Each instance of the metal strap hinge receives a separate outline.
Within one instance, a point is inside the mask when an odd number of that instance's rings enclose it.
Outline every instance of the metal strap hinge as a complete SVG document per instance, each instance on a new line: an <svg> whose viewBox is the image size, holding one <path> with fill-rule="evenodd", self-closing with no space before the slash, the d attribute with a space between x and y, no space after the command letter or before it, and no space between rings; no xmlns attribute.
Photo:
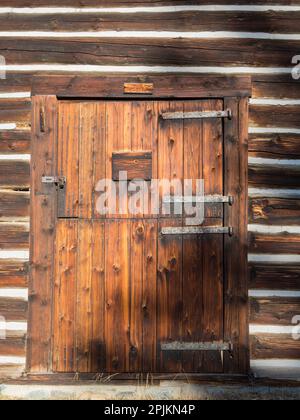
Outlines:
<svg viewBox="0 0 300 420"><path fill-rule="evenodd" d="M225 118L232 119L232 110L228 109L224 111L214 111L192 112L171 112L161 113L161 116L163 120L169 120L190 119L195 119L216 118Z"/></svg>
<svg viewBox="0 0 300 420"><path fill-rule="evenodd" d="M66 177L60 176L61 177L55 176L45 176L43 177L42 178L42 183L45 184L50 184L55 185L61 189L65 187L66 181Z"/></svg>
<svg viewBox="0 0 300 420"><path fill-rule="evenodd" d="M229 236L233 236L233 228L231 227L167 227L161 229L161 235L165 236L168 235L197 235L218 234L228 234Z"/></svg>
<svg viewBox="0 0 300 420"><path fill-rule="evenodd" d="M232 343L222 342L171 342L167 343L161 343L161 351L222 351L222 352L226 351L231 352L233 351L233 347Z"/></svg>
<svg viewBox="0 0 300 420"><path fill-rule="evenodd" d="M163 198L163 203L166 204L171 204L169 203L178 204L182 203L185 204L202 203L206 204L210 204L227 203L232 206L234 203L234 197L230 196L212 195L210 196L167 196Z"/></svg>

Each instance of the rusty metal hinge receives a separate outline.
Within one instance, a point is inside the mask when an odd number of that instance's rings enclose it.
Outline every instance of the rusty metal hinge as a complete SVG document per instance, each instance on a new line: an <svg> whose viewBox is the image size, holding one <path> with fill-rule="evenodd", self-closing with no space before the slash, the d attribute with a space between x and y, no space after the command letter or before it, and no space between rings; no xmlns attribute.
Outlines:
<svg viewBox="0 0 300 420"><path fill-rule="evenodd" d="M223 351L232 352L233 350L233 344L229 342L178 342L174 342L164 343L161 344L161 350L164 351L218 351L225 352Z"/></svg>
<svg viewBox="0 0 300 420"><path fill-rule="evenodd" d="M163 199L163 203L166 204L181 204L179 203L188 204L198 203L211 204L216 204L220 203L229 204L231 207L234 203L234 197L232 196L210 195L206 195L208 196L165 196Z"/></svg>
<svg viewBox="0 0 300 420"><path fill-rule="evenodd" d="M167 227L162 229L160 234L164 236L169 235L198 235L219 234L228 234L229 236L233 236L233 228L231 227Z"/></svg>
<svg viewBox="0 0 300 420"><path fill-rule="evenodd" d="M216 118L225 118L232 119L232 112L229 108L228 110L222 111L214 111L192 112L171 112L161 113L161 116L163 120L170 120L191 119L195 119Z"/></svg>

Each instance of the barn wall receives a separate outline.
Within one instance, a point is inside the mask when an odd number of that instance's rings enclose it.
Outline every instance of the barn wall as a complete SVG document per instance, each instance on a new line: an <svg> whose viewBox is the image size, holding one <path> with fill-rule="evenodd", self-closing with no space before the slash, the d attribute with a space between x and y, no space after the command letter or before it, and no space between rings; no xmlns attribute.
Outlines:
<svg viewBox="0 0 300 420"><path fill-rule="evenodd" d="M234 0L231 7L226 0L210 1L170 1L41 0L0 0L0 54L6 58L6 80L0 79L0 314L7 319L8 332L6 340L0 340L0 375L18 375L24 368L28 294L29 192L30 126L30 88L32 75L67 72L73 74L90 72L97 73L127 72L134 73L159 72L249 74L253 76L253 96L250 107L249 194L250 198L249 219L250 330L252 367L260 375L300 377L300 342L292 339L292 318L300 313L300 81L293 80L291 73L293 56L300 54L300 0L287 0L280 2L269 0ZM41 12L36 7L55 7ZM32 6L31 10L21 11L17 8ZM99 10L107 6L110 10Z"/></svg>

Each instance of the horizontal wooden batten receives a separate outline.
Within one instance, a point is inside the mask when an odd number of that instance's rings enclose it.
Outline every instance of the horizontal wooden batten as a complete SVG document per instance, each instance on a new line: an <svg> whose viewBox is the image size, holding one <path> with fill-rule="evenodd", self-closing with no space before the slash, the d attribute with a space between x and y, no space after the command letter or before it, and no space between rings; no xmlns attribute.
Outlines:
<svg viewBox="0 0 300 420"><path fill-rule="evenodd" d="M271 253L278 254L285 253L290 254L288 253L300 254L300 235L294 234L284 234L286 233L279 234L275 234L271 235L258 233L254 232L249 232L249 251L253 253Z"/></svg>
<svg viewBox="0 0 300 420"><path fill-rule="evenodd" d="M30 167L28 161L20 161L0 160L0 188L29 188L30 184L30 179L29 181L30 173Z"/></svg>
<svg viewBox="0 0 300 420"><path fill-rule="evenodd" d="M12 65L21 65L42 63L53 64L76 65L80 64L94 66L114 65L185 66L211 66L232 67L247 66L292 68L291 59L297 52L299 41L251 39L238 39L224 38L221 43L219 39L160 39L136 37L124 38L116 37L101 39L68 37L64 39L54 38L44 39L37 36L26 38L21 37L17 39L13 37L0 38L0 54L4 55L8 64L6 70L12 70ZM52 71L50 66L47 71Z"/></svg>
<svg viewBox="0 0 300 420"><path fill-rule="evenodd" d="M300 314L300 297L291 298L285 297L256 298L250 297L250 322L254 324L279 325L285 325L287 326L292 325L292 321L294 317Z"/></svg>
<svg viewBox="0 0 300 420"><path fill-rule="evenodd" d="M12 356L25 356L26 346L26 337L24 332L22 336L12 336L11 334L7 334L5 339L1 339L0 342L0 353L1 355Z"/></svg>
<svg viewBox="0 0 300 420"><path fill-rule="evenodd" d="M30 153L30 146L31 134L30 130L23 131L21 130L10 130L6 131L0 131L0 154L5 154L16 153L20 154L24 153L25 154Z"/></svg>
<svg viewBox="0 0 300 420"><path fill-rule="evenodd" d="M250 134L249 143L249 153L250 157L259 157L275 159L283 159L288 157L292 159L300 159L300 134L278 134L274 133L272 134Z"/></svg>
<svg viewBox="0 0 300 420"><path fill-rule="evenodd" d="M256 334L250 337L251 355L252 359L270 359L274 358L281 359L299 359L299 341L294 339L291 334Z"/></svg>
<svg viewBox="0 0 300 420"><path fill-rule="evenodd" d="M253 82L253 98L256 99L273 99L277 100L280 99L299 100L300 96L300 85L297 80L294 80L289 73L285 75L274 75L270 76L266 75L254 75L252 80Z"/></svg>
<svg viewBox="0 0 300 420"><path fill-rule="evenodd" d="M295 225L300 222L300 199L260 198L250 198L249 203L249 213L250 223L256 223L272 225Z"/></svg>
<svg viewBox="0 0 300 420"><path fill-rule="evenodd" d="M250 126L255 127L277 127L288 128L292 127L298 129L300 128L300 119L299 121L300 105L286 106L275 106L269 105L265 106L255 105L251 105L250 110Z"/></svg>
<svg viewBox="0 0 300 420"><path fill-rule="evenodd" d="M263 188L267 187L290 188L295 188L299 187L300 183L300 169L292 167L266 167L259 165L253 165L249 167L249 183L250 187L259 187Z"/></svg>
<svg viewBox="0 0 300 420"><path fill-rule="evenodd" d="M27 314L28 302L23 299L8 298L2 297L4 298L0 298L0 313L6 320L7 321L27 321Z"/></svg>
<svg viewBox="0 0 300 420"><path fill-rule="evenodd" d="M9 287L24 288L28 286L28 273L29 263L25 261L15 260L11 259L9 260L0 260L0 287L2 288Z"/></svg>
<svg viewBox="0 0 300 420"><path fill-rule="evenodd" d="M179 27L181 31L231 31L276 33L299 33L298 22L300 18L300 12L291 11L285 12L276 12L272 11L266 12L255 11L250 12L238 11L201 11L197 10L175 11L154 14L141 12L135 13L113 13L113 9L108 13L71 13L55 13L54 9L52 14L20 14L12 13L8 16L7 14L0 14L0 23L1 31L85 31L89 32L110 30L125 31L178 31Z"/></svg>

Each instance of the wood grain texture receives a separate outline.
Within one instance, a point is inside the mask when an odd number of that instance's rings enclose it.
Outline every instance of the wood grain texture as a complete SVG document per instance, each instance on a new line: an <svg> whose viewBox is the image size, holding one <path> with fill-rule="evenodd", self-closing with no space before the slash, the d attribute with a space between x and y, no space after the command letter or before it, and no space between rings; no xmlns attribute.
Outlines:
<svg viewBox="0 0 300 420"><path fill-rule="evenodd" d="M249 263L249 287L252 289L275 290L300 290L300 265L280 264L281 263L275 264Z"/></svg>
<svg viewBox="0 0 300 420"><path fill-rule="evenodd" d="M0 119L1 123L17 123L19 127L24 127L29 128L30 124L31 112L31 104L30 100L10 99L0 99Z"/></svg>
<svg viewBox="0 0 300 420"><path fill-rule="evenodd" d="M68 39L40 38L15 39L11 38L0 39L0 54L4 55L11 64L30 64L37 63L62 64L107 65L139 65L160 66L164 65L175 66L187 65L194 66L250 66L273 67L291 67L291 59L297 50L299 41L240 39L232 39L226 38L222 40L200 39L189 39L123 38L116 38L94 39L73 37Z"/></svg>
<svg viewBox="0 0 300 420"><path fill-rule="evenodd" d="M298 225L300 218L300 200L292 199L268 198L250 198L249 209L249 219L250 223L255 223L271 225L279 225L283 226L290 225Z"/></svg>
<svg viewBox="0 0 300 420"><path fill-rule="evenodd" d="M268 106L251 105L250 110L250 125L258 127L273 127L300 128L299 118L300 106L295 105L291 106L284 106L278 105L272 106L266 105Z"/></svg>
<svg viewBox="0 0 300 420"><path fill-rule="evenodd" d="M53 176L57 170L56 157L57 127L57 98L49 97L33 97L33 106L32 124L33 130L32 143L31 188L31 220L30 247L31 251L30 260L31 264L29 293L30 299L29 326L27 361L27 370L33 372L50 372L52 365L51 355L52 323L52 307L54 258L54 242L56 215L56 192L54 184L41 184L41 176ZM44 132L41 132L41 122L40 117L43 110L45 117Z"/></svg>
<svg viewBox="0 0 300 420"><path fill-rule="evenodd" d="M0 162L0 188L16 188L29 189L30 183L30 166L29 162L23 161L14 161L4 160Z"/></svg>
<svg viewBox="0 0 300 420"><path fill-rule="evenodd" d="M249 184L251 187L272 188L283 188L287 189L292 188L298 188L300 184L300 171L297 166L293 167L275 167L259 165L250 165L249 170Z"/></svg>
<svg viewBox="0 0 300 420"><path fill-rule="evenodd" d="M0 311L1 315L5 318L7 322L18 322L27 321L28 311L28 303L25 301L20 299L10 298L2 298L1 296L0 301Z"/></svg>
<svg viewBox="0 0 300 420"><path fill-rule="evenodd" d="M119 175L121 171L126 173L129 181L137 179L148 181L152 181L152 152L131 152L129 153L113 153L112 160L112 177L114 181L119 181L120 177Z"/></svg>
<svg viewBox="0 0 300 420"><path fill-rule="evenodd" d="M0 222L0 249L25 249L29 247L29 225L25 224L15 223L10 223Z"/></svg>
<svg viewBox="0 0 300 420"><path fill-rule="evenodd" d="M299 99L300 95L300 87L298 81L290 77L290 74L284 74L274 75L276 74L269 75L255 74L252 76L253 86L253 98L267 98L271 99L275 98L280 99Z"/></svg>
<svg viewBox="0 0 300 420"><path fill-rule="evenodd" d="M272 159L300 159L300 135L296 134L250 134L249 139L249 153L250 157L260 157ZM291 126L294 123L290 122ZM300 92L299 95L300 98Z"/></svg>
<svg viewBox="0 0 300 420"><path fill-rule="evenodd" d="M16 287L25 288L28 286L28 263L25 261L4 259L0 261L0 287L5 287L12 288Z"/></svg>
<svg viewBox="0 0 300 420"><path fill-rule="evenodd" d="M11 220L18 218L19 222L20 220L29 221L29 212L30 196L29 192L15 191L5 190L0 192L0 219Z"/></svg>
<svg viewBox="0 0 300 420"><path fill-rule="evenodd" d="M109 13L101 14L85 13L81 15L69 13L70 14L26 15L6 15L0 17L0 24L3 31L54 31L58 32L63 31L81 31L85 32L114 30L117 31L183 31L228 31L286 33L297 33L298 29L298 23L300 16L299 12L240 12L234 11L230 12L226 11L220 12L182 11L184 12L154 13L136 13L130 14Z"/></svg>
<svg viewBox="0 0 300 420"><path fill-rule="evenodd" d="M26 351L26 339L25 335L22 337L8 337L4 340L0 340L0 353L1 355L17 357L25 357Z"/></svg>
<svg viewBox="0 0 300 420"><path fill-rule="evenodd" d="M284 233L279 235L276 234L268 235L250 232L249 235L249 252L256 253L264 253L271 254L269 253L280 254L300 254L300 235Z"/></svg>
<svg viewBox="0 0 300 420"><path fill-rule="evenodd" d="M299 359L299 340L294 340L290 334L257 334L251 337L251 355L252 359Z"/></svg>
<svg viewBox="0 0 300 420"><path fill-rule="evenodd" d="M300 298L283 298L275 297L273 298L250 298L250 322L254 324L265 325L274 325L291 326L293 317L299 315L300 305Z"/></svg>
<svg viewBox="0 0 300 420"><path fill-rule="evenodd" d="M30 130L23 131L21 130L6 130L8 131L2 130L4 131L0 131L0 154L8 154L12 153L21 154L26 154L30 153L30 146L31 134Z"/></svg>

